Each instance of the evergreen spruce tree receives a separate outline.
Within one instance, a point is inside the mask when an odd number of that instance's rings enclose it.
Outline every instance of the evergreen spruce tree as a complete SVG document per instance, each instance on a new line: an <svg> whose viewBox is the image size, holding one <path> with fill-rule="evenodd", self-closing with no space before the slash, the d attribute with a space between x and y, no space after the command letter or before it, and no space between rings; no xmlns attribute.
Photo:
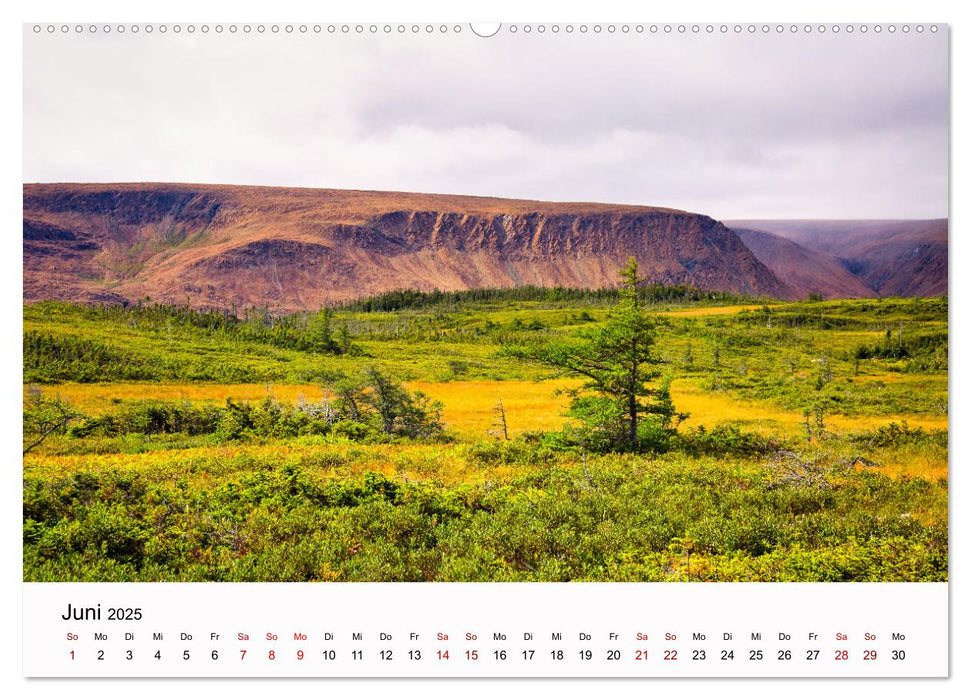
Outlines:
<svg viewBox="0 0 971 700"><path fill-rule="evenodd" d="M656 340L656 320L645 308L639 292L640 279L636 259L632 256L621 273L620 301L605 323L597 327L580 331L574 340L548 346L533 355L542 362L586 379L581 389L574 393L569 414L582 420L584 441L591 447L635 451L643 449L662 448L673 431L672 423L687 416L676 411L670 397L668 381L661 381L661 362L654 352Z"/></svg>

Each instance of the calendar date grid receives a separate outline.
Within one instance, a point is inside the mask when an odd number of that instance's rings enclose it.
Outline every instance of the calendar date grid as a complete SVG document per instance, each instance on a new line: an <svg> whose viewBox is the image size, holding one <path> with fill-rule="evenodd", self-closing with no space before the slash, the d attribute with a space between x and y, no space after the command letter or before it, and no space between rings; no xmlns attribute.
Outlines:
<svg viewBox="0 0 971 700"><path fill-rule="evenodd" d="M748 665L790 664L821 665L858 661L870 664L906 664L908 645L906 632L821 633L703 632L601 632L534 632L422 631L369 633L352 631L289 631L184 632L161 631L65 633L65 652L71 662L114 661L143 664L235 666L316 665L323 673L330 666L370 662L384 665L555 666L581 665L597 662L620 665L672 665L715 664Z"/></svg>

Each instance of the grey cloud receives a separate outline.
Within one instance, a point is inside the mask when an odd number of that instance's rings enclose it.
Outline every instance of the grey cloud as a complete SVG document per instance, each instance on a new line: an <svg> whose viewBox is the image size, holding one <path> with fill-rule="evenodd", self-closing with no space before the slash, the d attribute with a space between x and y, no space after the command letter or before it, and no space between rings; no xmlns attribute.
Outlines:
<svg viewBox="0 0 971 700"><path fill-rule="evenodd" d="M456 36L206 36L25 36L24 181L164 180L448 192L548 199L646 203L701 211L722 218L791 217L936 217L947 215L948 84L946 35L784 36L509 35L483 40L466 33Z"/></svg>

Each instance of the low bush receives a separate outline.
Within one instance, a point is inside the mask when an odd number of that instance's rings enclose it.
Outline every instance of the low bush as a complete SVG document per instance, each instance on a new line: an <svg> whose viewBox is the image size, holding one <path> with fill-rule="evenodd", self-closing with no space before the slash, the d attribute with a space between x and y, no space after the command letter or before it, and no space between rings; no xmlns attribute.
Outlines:
<svg viewBox="0 0 971 700"><path fill-rule="evenodd" d="M504 479L448 486L429 480L402 480L371 472L336 480L298 462L259 463L210 485L194 485L189 478L147 474L136 467L49 477L26 475L24 485L24 575L26 580L239 581L558 581L575 580L614 581L806 581L942 581L947 579L946 485L841 469L823 470L820 481L780 481L772 467L744 467L726 460L666 458L653 462L631 455L591 458L587 465L546 464ZM543 450L525 444L495 447L467 447L468 459L483 465L542 460Z"/></svg>

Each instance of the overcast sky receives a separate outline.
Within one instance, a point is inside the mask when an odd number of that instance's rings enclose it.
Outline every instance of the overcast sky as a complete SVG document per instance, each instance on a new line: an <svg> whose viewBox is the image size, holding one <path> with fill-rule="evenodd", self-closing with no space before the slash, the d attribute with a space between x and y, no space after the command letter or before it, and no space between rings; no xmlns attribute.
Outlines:
<svg viewBox="0 0 971 700"><path fill-rule="evenodd" d="M466 29L459 34L377 35L194 34L36 34L24 29L24 182L169 181L441 192L571 201L597 201L659 205L701 212L720 218L924 218L948 216L948 64L946 32L803 34L625 34L507 33L483 40Z"/></svg>

